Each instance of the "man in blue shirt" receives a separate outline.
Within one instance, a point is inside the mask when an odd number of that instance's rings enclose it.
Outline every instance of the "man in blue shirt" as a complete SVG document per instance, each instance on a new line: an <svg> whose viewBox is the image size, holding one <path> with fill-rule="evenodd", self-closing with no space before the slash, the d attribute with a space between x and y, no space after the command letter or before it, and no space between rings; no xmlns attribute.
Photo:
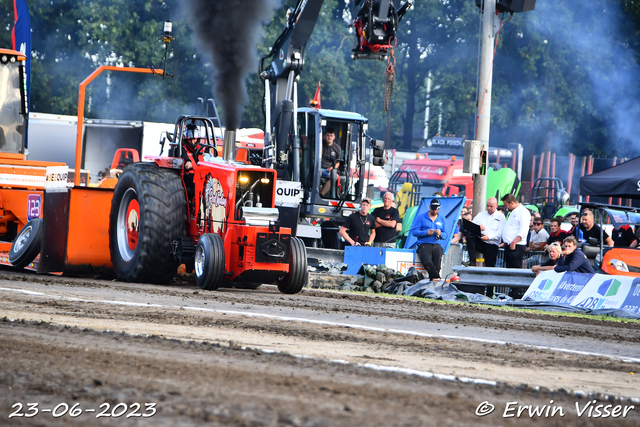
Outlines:
<svg viewBox="0 0 640 427"><path fill-rule="evenodd" d="M434 197L430 204L430 209L416 218L411 229L411 233L418 239L416 243L417 247L417 253L422 264L428 273L430 280L440 279L440 271L443 252L443 247L437 242L440 240L446 240L448 237L445 231L445 221L443 217L439 215L440 203L438 199Z"/></svg>

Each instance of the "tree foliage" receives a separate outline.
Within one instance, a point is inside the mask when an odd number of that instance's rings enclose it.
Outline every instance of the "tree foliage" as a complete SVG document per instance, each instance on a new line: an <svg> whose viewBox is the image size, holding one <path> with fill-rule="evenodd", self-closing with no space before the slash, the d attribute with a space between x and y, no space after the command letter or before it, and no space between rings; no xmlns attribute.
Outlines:
<svg viewBox="0 0 640 427"><path fill-rule="evenodd" d="M539 0L534 11L515 15L501 26L494 65L491 140L492 146L504 146L511 142L521 142L529 154L548 149L603 156L640 154L635 141L640 121L640 67L640 3L636 0L593 0L586 2L555 2ZM89 87L86 109L89 117L173 122L178 114L194 113L195 99L212 97L212 65L198 50L185 9L190 3L171 0L29 0L33 38L31 111L76 115L79 83L101 64L161 68L165 51L160 37L164 20L172 19L175 39L168 47L168 71L174 78L113 72L98 78ZM398 44L395 50L396 70L391 112L392 147L414 149L421 144L425 116L426 76L432 73L430 136L438 132L437 121L442 120L442 133L473 136L476 124L478 51L480 12L473 0L419 0L405 16L398 33ZM357 9L353 1L326 0L307 49L304 69L298 85L299 105L307 105L321 81L323 108L357 111L370 119L370 134L379 139L386 135L387 118L382 110L385 63L377 61L352 61L350 57L355 38L349 24ZM244 113L242 127L263 127L263 84L258 75L257 71L248 78L249 102ZM266 28L264 42L255 48L264 55L283 29L286 9L295 6L297 0L285 0ZM0 45L10 46L10 31L13 20L13 0L0 0L1 21Z"/></svg>

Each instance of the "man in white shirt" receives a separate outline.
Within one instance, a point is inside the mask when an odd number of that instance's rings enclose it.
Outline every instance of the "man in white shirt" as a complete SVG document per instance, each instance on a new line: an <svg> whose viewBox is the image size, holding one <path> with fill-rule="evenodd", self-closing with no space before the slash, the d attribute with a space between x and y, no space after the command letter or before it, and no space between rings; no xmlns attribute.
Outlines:
<svg viewBox="0 0 640 427"><path fill-rule="evenodd" d="M533 218L533 229L530 234L529 245L529 249L532 251L543 251L547 245L547 241L549 238L549 234L544 228L544 221L540 218Z"/></svg>
<svg viewBox="0 0 640 427"><path fill-rule="evenodd" d="M526 248L526 244L531 215L527 208L520 204L512 194L507 194L501 199L505 206L510 212L505 224L502 234L502 239L505 245L504 250L505 263L507 268L523 268L523 261Z"/></svg>
<svg viewBox="0 0 640 427"><path fill-rule="evenodd" d="M497 210L498 203L496 198L491 198L487 200L486 211L478 213L472 221L479 225L482 232L482 236L467 236L467 248L471 265L475 265L476 259L476 252L481 252L484 256L485 266L490 267L495 267L503 230L506 220L504 214Z"/></svg>

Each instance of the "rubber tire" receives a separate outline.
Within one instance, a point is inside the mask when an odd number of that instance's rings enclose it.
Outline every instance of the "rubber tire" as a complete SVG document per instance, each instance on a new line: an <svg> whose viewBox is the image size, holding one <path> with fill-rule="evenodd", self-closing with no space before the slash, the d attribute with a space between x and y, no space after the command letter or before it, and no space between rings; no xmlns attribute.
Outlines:
<svg viewBox="0 0 640 427"><path fill-rule="evenodd" d="M216 290L224 283L225 263L224 244L220 235L216 234L203 234L200 237L196 246L195 258L195 269L196 281L200 289L207 290Z"/></svg>
<svg viewBox="0 0 640 427"><path fill-rule="evenodd" d="M122 173L114 190L110 214L109 243L113 269L118 280L129 282L138 282L168 285L176 275L179 263L171 253L171 243L175 238L186 236L187 212L186 197L181 177L173 170L160 168L154 163L144 163L130 164ZM130 200L138 201L138 239L135 248L130 247L127 240L126 215ZM121 226L124 219L125 226L118 228L119 215Z"/></svg>
<svg viewBox="0 0 640 427"><path fill-rule="evenodd" d="M14 240L10 249L9 257L9 261L14 267L23 268L30 264L36 257L40 251L43 228L43 220L40 218L34 218L24 226Z"/></svg>
<svg viewBox="0 0 640 427"><path fill-rule="evenodd" d="M285 294L294 294L299 293L308 282L307 259L307 255L306 248L302 240L295 237L291 237L290 257L289 272L276 282L279 290Z"/></svg>

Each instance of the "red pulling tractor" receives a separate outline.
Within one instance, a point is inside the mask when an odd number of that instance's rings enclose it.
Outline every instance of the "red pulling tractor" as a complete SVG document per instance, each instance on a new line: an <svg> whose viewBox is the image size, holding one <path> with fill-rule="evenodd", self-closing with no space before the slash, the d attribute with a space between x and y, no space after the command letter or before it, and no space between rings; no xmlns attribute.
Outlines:
<svg viewBox="0 0 640 427"><path fill-rule="evenodd" d="M213 290L224 284L251 288L263 283L276 283L281 292L289 294L300 292L307 281L307 255L303 241L292 236L289 228L280 227L275 201L275 170L249 165L247 149L235 149L235 131L225 131L223 150L217 145L212 121L204 117L182 116L176 121L173 135L166 135L170 145L169 157L152 157L153 162L133 163L124 169L114 190L110 216L109 239L113 268L119 280L165 284L172 280L180 264L185 264L188 271L194 271L200 289Z"/></svg>

